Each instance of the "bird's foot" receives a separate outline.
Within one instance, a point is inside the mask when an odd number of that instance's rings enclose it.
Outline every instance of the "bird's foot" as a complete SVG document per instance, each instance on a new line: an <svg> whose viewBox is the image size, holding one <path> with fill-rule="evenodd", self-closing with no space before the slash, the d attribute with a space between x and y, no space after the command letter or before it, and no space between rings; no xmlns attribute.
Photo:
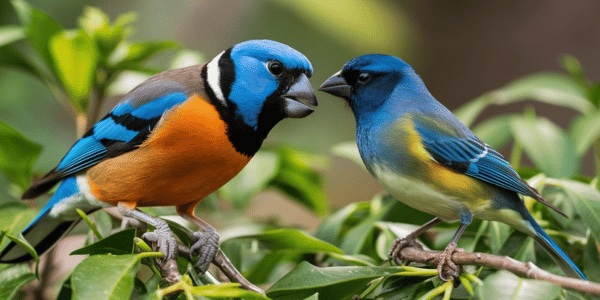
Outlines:
<svg viewBox="0 0 600 300"><path fill-rule="evenodd" d="M451 242L440 255L440 259L437 268L439 278L444 281L453 281L456 283L461 271L461 267L455 264L452 260L452 256L454 252L464 252L464 250L460 248L457 248L457 243Z"/></svg>
<svg viewBox="0 0 600 300"><path fill-rule="evenodd" d="M175 259L178 252L178 243L174 235L168 226L168 224L162 220L159 220L163 222L157 225L155 230L151 232L147 232L142 235L142 239L153 244L153 248L157 249L159 251L165 255L162 259L163 262L168 260Z"/></svg>
<svg viewBox="0 0 600 300"><path fill-rule="evenodd" d="M190 256L191 260L195 255L198 255L198 259L195 265L198 268L200 275L204 274L208 269L216 254L219 247L219 236L213 229L208 231L203 231L195 232L193 236L193 241L190 247Z"/></svg>
<svg viewBox="0 0 600 300"><path fill-rule="evenodd" d="M402 249L409 247L415 247L423 250L423 245L418 242L413 238L409 237L401 238L395 240L393 245L388 255L390 259L397 263L399 265L403 265L404 259L401 254Z"/></svg>

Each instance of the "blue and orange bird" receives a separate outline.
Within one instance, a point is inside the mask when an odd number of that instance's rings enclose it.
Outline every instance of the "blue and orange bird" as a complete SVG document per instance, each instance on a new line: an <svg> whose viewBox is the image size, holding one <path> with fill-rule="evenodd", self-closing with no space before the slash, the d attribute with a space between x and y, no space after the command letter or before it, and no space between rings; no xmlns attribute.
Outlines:
<svg viewBox="0 0 600 300"><path fill-rule="evenodd" d="M45 251L70 230L79 219L76 208L89 212L108 206L117 206L123 216L135 218L156 227L155 231L145 234L144 238L157 243L158 249L168 258L174 258L177 253L177 241L165 221L136 209L145 206L175 206L179 215L200 227L190 248L191 255L200 255L196 265L205 272L218 249L219 237L214 228L194 215L194 208L202 199L222 186L239 172L259 149L270 130L285 117L300 118L309 115L318 103L308 79L312 73L312 66L305 56L289 46L271 40L252 40L240 43L219 54L208 63L164 72L150 78L125 95L120 103L73 145L57 166L29 188L23 195L24 200L38 197L60 182L55 193L39 214L21 233L40 254ZM8 245L0 255L0 262L17 262L29 260L31 256L23 249L13 243Z"/></svg>
<svg viewBox="0 0 600 300"><path fill-rule="evenodd" d="M438 273L443 280L449 280L458 275L459 269L451 260L457 242L473 218L503 222L532 237L541 245L568 276L585 279L584 275L573 262L544 231L527 210L521 196L529 196L562 214L558 209L543 199L536 189L527 184L500 154L479 139L445 107L432 96L421 79L409 65L394 56L371 54L352 59L337 73L332 76L321 85L320 90L345 99L349 104L356 119L356 137L360 155L368 170L384 188L400 201L414 208L436 216L433 220L427 223L403 239L396 240L389 256L401 264L401 249L414 242L418 235L442 221L460 221L460 226L443 253L438 266Z"/></svg>

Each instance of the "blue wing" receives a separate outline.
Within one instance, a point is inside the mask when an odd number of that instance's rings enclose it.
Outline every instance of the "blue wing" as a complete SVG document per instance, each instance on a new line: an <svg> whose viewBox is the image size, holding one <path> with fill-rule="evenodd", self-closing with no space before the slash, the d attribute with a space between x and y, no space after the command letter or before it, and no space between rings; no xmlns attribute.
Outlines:
<svg viewBox="0 0 600 300"><path fill-rule="evenodd" d="M34 198L44 193L59 181L64 178L91 167L105 159L117 156L134 149L143 143L165 112L186 100L188 96L184 87L172 81L151 81L135 89L107 115L93 126L85 135L74 144L55 169L51 171L29 188L23 195L24 199Z"/></svg>
<svg viewBox="0 0 600 300"><path fill-rule="evenodd" d="M529 196L545 204L551 208L564 215L560 210L549 203L541 197L537 190L525 182L503 157L502 155L480 140L471 132L466 127L462 127L455 131L451 130L440 130L440 129L425 123L415 123L415 127L422 139L422 142L425 148L436 161L456 171L475 178L487 183L524 195ZM463 136L458 136L451 132L461 132Z"/></svg>

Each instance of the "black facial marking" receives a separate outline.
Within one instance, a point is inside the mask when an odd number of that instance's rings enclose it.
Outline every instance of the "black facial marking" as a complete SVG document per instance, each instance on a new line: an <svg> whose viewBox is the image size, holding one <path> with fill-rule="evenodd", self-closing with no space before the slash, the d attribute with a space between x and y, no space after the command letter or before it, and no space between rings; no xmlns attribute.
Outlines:
<svg viewBox="0 0 600 300"><path fill-rule="evenodd" d="M220 69L221 76L220 80L222 92L226 98L226 105L221 102L216 96L210 87L207 80L207 69L205 66L201 72L201 76L204 82L204 87L212 104L216 107L221 118L225 123L227 127L227 136L236 150L240 153L250 157L258 151L267 135L274 126L285 117L285 105L281 100L280 96L294 83L294 81L303 71L297 70L284 69L277 77L279 84L278 89L271 95L266 100L258 117L257 128L255 129L246 124L241 116L236 115L237 106L234 102L227 100L235 77L233 63L231 60L230 50L226 50L219 61L219 66L225 66L228 70ZM224 72L230 75L223 76Z"/></svg>
<svg viewBox="0 0 600 300"><path fill-rule="evenodd" d="M235 77L235 74L233 62L231 58L231 48L226 50L220 58L218 63L220 75L220 88L226 100L229 97Z"/></svg>
<svg viewBox="0 0 600 300"><path fill-rule="evenodd" d="M218 99L208 83L207 76L207 69L206 66L202 69L201 74L204 83L204 87L210 101L216 108L221 118L227 126L227 130L226 134L234 147L236 151L249 157L253 156L258 150L262 144L264 138L260 138L257 132L245 123L242 118L236 115L237 105L229 100L226 100L227 105L223 104L221 100ZM234 74L233 64L231 61L230 50L227 50L221 58L218 65L231 66L231 74L223 77L223 69L220 70L221 74L220 82L222 91L226 98L231 91L231 86L233 82ZM230 62L223 62L224 59ZM228 88L226 93L224 88Z"/></svg>

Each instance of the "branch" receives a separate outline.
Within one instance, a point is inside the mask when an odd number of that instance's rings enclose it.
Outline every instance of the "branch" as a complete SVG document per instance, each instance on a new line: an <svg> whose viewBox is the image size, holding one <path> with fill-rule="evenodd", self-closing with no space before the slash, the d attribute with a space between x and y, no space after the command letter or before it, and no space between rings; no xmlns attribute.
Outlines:
<svg viewBox="0 0 600 300"><path fill-rule="evenodd" d="M265 292L247 280L235 267L219 247L212 263L220 269L231 282L235 282L239 283L242 288L265 295ZM189 257L189 248L180 244L179 243L178 248L179 255L185 257ZM175 272L179 273L175 268Z"/></svg>
<svg viewBox="0 0 600 300"><path fill-rule="evenodd" d="M239 283L242 288L265 295L264 291L250 282L239 272L222 251L219 247L212 263L220 269L230 281ZM170 284L177 282L181 277L175 259L161 261L155 265L161 270L161 276ZM127 220L130 227L134 227L145 230L147 225L132 218L125 218L114 208L106 208L105 210L108 214L117 219L122 221ZM190 257L189 252L189 248L178 243L178 251L179 255L186 258Z"/></svg>
<svg viewBox="0 0 600 300"><path fill-rule="evenodd" d="M559 285L564 288L580 292L596 295L600 295L600 284L593 282L552 274L538 267L531 262L521 262L506 256L501 256L477 252L471 253L457 251L452 254L452 261L458 265L474 265L488 267L494 269L503 269L511 272L518 276L527 278L547 281ZM437 266L442 252L420 249L417 247L409 246L401 249L401 257L408 261L433 265Z"/></svg>

